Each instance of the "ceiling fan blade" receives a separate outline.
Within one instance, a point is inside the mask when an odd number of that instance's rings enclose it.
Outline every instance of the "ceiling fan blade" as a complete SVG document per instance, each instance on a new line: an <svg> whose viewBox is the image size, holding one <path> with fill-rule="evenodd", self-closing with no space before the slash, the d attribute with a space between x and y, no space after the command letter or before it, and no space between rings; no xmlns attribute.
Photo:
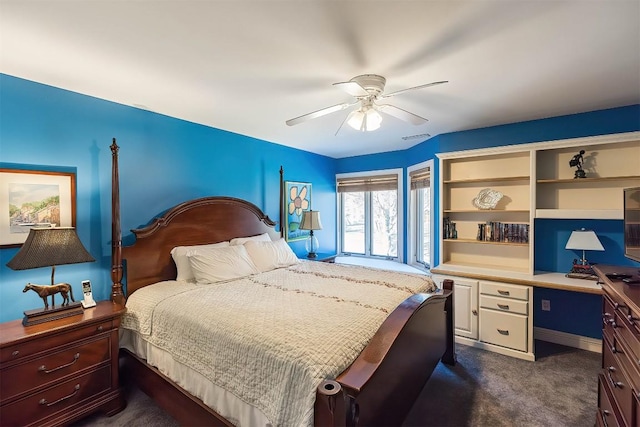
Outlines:
<svg viewBox="0 0 640 427"><path fill-rule="evenodd" d="M370 95L360 84L354 81L348 81L346 82L342 82L334 83L333 85L338 87L350 95L356 97L361 97Z"/></svg>
<svg viewBox="0 0 640 427"><path fill-rule="evenodd" d="M352 103L344 103L325 108L303 115L286 121L287 126L291 126L313 119L335 112L343 110L355 104L359 101L356 101Z"/></svg>
<svg viewBox="0 0 640 427"><path fill-rule="evenodd" d="M408 91L425 88L427 87L448 83L448 81L437 81L439 82L434 82L417 86L404 89L400 90L387 94L384 94L380 97L384 98L394 96Z"/></svg>
<svg viewBox="0 0 640 427"><path fill-rule="evenodd" d="M392 105L384 104L382 105L377 105L377 109L380 111L407 122L408 122L414 125L420 125L425 123L428 121L427 119L414 114L407 111L398 107Z"/></svg>

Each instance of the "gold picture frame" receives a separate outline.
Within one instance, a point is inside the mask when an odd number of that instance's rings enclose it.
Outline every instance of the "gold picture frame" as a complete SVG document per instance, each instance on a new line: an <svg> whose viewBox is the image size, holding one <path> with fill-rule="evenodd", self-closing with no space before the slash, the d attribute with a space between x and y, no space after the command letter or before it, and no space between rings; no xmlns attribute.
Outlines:
<svg viewBox="0 0 640 427"><path fill-rule="evenodd" d="M64 172L24 169L18 169L0 168L0 248L18 247L23 244L32 227L52 226L75 227L76 221L76 174L72 172Z"/></svg>

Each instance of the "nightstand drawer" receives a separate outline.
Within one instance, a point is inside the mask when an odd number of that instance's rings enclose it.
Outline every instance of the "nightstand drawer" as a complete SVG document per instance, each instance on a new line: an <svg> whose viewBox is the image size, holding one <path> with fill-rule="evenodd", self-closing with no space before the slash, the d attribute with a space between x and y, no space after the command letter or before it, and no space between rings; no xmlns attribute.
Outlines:
<svg viewBox="0 0 640 427"><path fill-rule="evenodd" d="M527 316L519 315L506 312L499 312L487 309L480 309L480 340L489 343L522 351L528 351L527 344Z"/></svg>
<svg viewBox="0 0 640 427"><path fill-rule="evenodd" d="M517 299L527 301L529 298L529 287L496 282L492 282L480 281L480 294Z"/></svg>
<svg viewBox="0 0 640 427"><path fill-rule="evenodd" d="M109 391L111 386L111 366L105 366L99 370L74 378L11 403L0 407L0 426L28 425L39 421L41 422L58 412L66 410L72 406L88 398L92 398L101 393Z"/></svg>
<svg viewBox="0 0 640 427"><path fill-rule="evenodd" d="M110 359L111 342L109 336L104 338L92 341L34 359L22 364L17 364L2 371L2 377L7 379L0 384L0 394L2 401L8 400L24 392L28 392L51 383L68 375L76 373Z"/></svg>
<svg viewBox="0 0 640 427"><path fill-rule="evenodd" d="M2 364L41 352L48 352L53 348L60 345L61 342L69 343L94 336L114 328L112 320L104 321L104 322L81 327L76 329L66 331L62 333L63 337L57 334L34 339L14 345L3 348L0 353L0 364Z"/></svg>
<svg viewBox="0 0 640 427"><path fill-rule="evenodd" d="M501 311L515 313L526 315L528 314L528 301L517 300L485 295L480 295L480 307L485 308Z"/></svg>

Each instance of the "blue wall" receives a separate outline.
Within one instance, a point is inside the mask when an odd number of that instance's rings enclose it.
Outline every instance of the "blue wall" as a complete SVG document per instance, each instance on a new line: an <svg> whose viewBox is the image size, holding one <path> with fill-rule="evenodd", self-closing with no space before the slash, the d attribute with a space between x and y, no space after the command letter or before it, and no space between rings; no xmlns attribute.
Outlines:
<svg viewBox="0 0 640 427"><path fill-rule="evenodd" d="M97 261L92 263L56 267L56 282L65 281L74 285L76 299L80 296L80 282L86 278L92 281L96 300L108 299L110 293L111 219L111 140L116 136L120 150L121 208L124 241L131 241L133 236L128 230L139 227L174 205L193 198L214 195L222 195L243 198L257 205L274 220L279 220L279 167L283 165L286 180L311 182L313 186L311 205L313 209L328 213L321 218L326 231L316 233L324 252L335 250L335 160L330 158L67 91L0 74L0 167L72 171L77 173L77 230L81 240ZM35 293L21 293L26 282L49 284L51 271L47 268L21 271L10 270L5 264L17 253L18 248L0 249L0 322L20 318L24 310L42 307L43 303ZM303 242L293 242L292 247L298 255L305 254Z"/></svg>
<svg viewBox="0 0 640 427"><path fill-rule="evenodd" d="M72 283L79 293L79 282L84 279L91 279L97 299L107 299L110 291L110 236L111 138L116 137L120 146L120 161L122 228L126 243L132 236L126 231L143 225L154 216L185 200L211 195L225 195L247 199L262 209L273 219L278 220L279 166L284 166L286 179L313 182L312 208L322 211L323 230L317 233L322 252L335 250L336 220L335 173L406 167L435 158L435 153L640 130L640 105L439 135L407 150L341 159L334 159L106 101L0 74L0 166L72 171L77 173L77 234L98 262L56 268L56 278ZM537 220L535 268L553 271L565 271L576 254L563 248L571 229L582 227L595 229L607 251L589 253L588 258L593 262L634 265L622 256L622 221L601 221ZM535 325L599 338L599 313L600 297L553 290L535 291ZM18 249L1 249L0 254L0 321L20 318L24 309L39 308L43 302L34 294L21 294L25 282L49 283L49 269L14 271L5 266ZM552 311L537 313L543 293L552 303ZM575 312L562 309L579 301L582 310L575 321ZM302 243L296 241L291 247L300 255L305 253ZM438 177L438 163L436 158L434 176ZM440 221L436 204L434 221ZM435 261L439 259L436 246Z"/></svg>

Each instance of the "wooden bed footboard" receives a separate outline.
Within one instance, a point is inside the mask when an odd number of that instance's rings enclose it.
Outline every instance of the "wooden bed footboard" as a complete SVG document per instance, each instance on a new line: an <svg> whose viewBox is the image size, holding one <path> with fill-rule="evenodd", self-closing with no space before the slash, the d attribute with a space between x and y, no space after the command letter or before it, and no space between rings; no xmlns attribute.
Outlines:
<svg viewBox="0 0 640 427"><path fill-rule="evenodd" d="M452 365L456 363L453 338L453 281L446 280L441 291L435 294L417 294L408 299L389 316L354 363L335 380L327 380L320 384L317 391L315 410L315 426L378 426L401 425L439 362Z"/></svg>

